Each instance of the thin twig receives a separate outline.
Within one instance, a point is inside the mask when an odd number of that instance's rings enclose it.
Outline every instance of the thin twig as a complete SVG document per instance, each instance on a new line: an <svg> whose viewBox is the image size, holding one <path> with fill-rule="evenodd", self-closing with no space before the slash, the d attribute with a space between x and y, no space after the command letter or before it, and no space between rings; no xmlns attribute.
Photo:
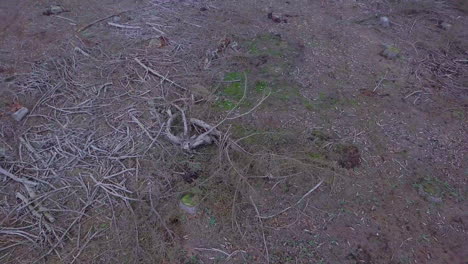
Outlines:
<svg viewBox="0 0 468 264"><path fill-rule="evenodd" d="M1 167L0 168L0 174L2 174L17 182L27 185L35 186L39 184L38 183L24 179L18 177L7 171Z"/></svg>
<svg viewBox="0 0 468 264"><path fill-rule="evenodd" d="M311 189L298 200L295 204L284 209L279 212L272 215L266 216L260 216L259 214L259 218L263 219L267 219L272 218L285 212L296 206L304 199L314 191L322 184L324 180L321 180L320 182Z"/></svg>
<svg viewBox="0 0 468 264"><path fill-rule="evenodd" d="M150 68L143 63L137 58L134 58L135 61L142 67L147 71L158 77L163 81L166 81L179 88L183 90L187 90L188 89L178 84L173 81L162 75L156 71L154 69Z"/></svg>
<svg viewBox="0 0 468 264"><path fill-rule="evenodd" d="M105 20L111 18L115 16L118 16L122 14L130 11L134 9L130 9L130 10L121 11L121 12L104 17L96 20L82 27L77 30L78 33L83 31L87 29L95 24Z"/></svg>
<svg viewBox="0 0 468 264"><path fill-rule="evenodd" d="M256 105L249 110L241 114L231 117L230 115L239 107L246 97L247 93L247 77L245 73L244 74L244 90L242 98L239 101L234 107L234 108L230 110L224 119L214 126L203 134L200 136L204 136L210 134L214 130L225 122L225 121L237 119L241 117L251 113L252 112L262 104L271 94L271 89L268 94L261 99Z"/></svg>
<svg viewBox="0 0 468 264"><path fill-rule="evenodd" d="M111 22L106 23L111 26L112 26L123 29L141 29L141 27L137 26L124 25Z"/></svg>
<svg viewBox="0 0 468 264"><path fill-rule="evenodd" d="M378 89L381 84L383 80L385 80L387 75L389 71L387 70L383 78L381 78L377 85L373 90L374 93L377 89Z"/></svg>
<svg viewBox="0 0 468 264"><path fill-rule="evenodd" d="M226 256L226 261L227 261L232 258L232 257L238 253L246 253L246 251L242 250L236 250L231 253L228 253L220 249L214 248L194 248L195 250L202 251L211 251L221 253Z"/></svg>
<svg viewBox="0 0 468 264"><path fill-rule="evenodd" d="M260 224L262 235L264 245L265 249L266 259L267 263L269 263L269 253L268 248L264 231L263 222L258 209L252 198L252 196L249 196L251 202L256 212L256 217L257 215Z"/></svg>
<svg viewBox="0 0 468 264"><path fill-rule="evenodd" d="M152 191L150 187L149 193L149 197L150 201L151 210L157 217L167 232L171 239L172 240L174 240L174 236L172 230L170 230L167 226L165 222L159 213L156 209L154 203L153 204L152 194L151 196Z"/></svg>

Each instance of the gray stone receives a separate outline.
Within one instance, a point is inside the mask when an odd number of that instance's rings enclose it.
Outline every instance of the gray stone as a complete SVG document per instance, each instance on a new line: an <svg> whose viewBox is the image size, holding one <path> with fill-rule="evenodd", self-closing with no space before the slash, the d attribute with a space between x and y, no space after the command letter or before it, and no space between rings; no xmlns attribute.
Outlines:
<svg viewBox="0 0 468 264"><path fill-rule="evenodd" d="M440 27L445 30L449 30L452 26L452 24L446 22L442 22L441 24L440 22Z"/></svg>
<svg viewBox="0 0 468 264"><path fill-rule="evenodd" d="M7 153L6 149L1 146L0 147L0 159L5 159L7 155Z"/></svg>
<svg viewBox="0 0 468 264"><path fill-rule="evenodd" d="M21 108L12 114L12 118L17 121L19 122L20 121L26 116L29 112L28 108L24 107L21 107Z"/></svg>
<svg viewBox="0 0 468 264"><path fill-rule="evenodd" d="M47 8L47 10L43 12L43 14L48 16L53 15L57 15L61 13L62 13L67 11L61 6L57 5L51 5L51 6Z"/></svg>
<svg viewBox="0 0 468 264"><path fill-rule="evenodd" d="M441 203L443 202L442 197L438 197L431 195L425 191L422 185L420 185L418 189L418 193L424 198L428 201L434 203Z"/></svg>
<svg viewBox="0 0 468 264"><path fill-rule="evenodd" d="M382 51L381 55L386 58L389 59L393 59L397 58L400 54L400 50L397 47L393 46L389 45L391 46L386 46L384 50Z"/></svg>
<svg viewBox="0 0 468 264"><path fill-rule="evenodd" d="M56 5L52 5L50 8L51 13L54 14L58 14L64 12L64 11L63 7Z"/></svg>
<svg viewBox="0 0 468 264"><path fill-rule="evenodd" d="M181 201L179 203L179 207L185 212L189 214L194 215L197 213L197 208L194 206L189 206L185 204Z"/></svg>
<svg viewBox="0 0 468 264"><path fill-rule="evenodd" d="M162 46L162 43L160 38L152 38L149 42L148 47L154 47L158 48Z"/></svg>
<svg viewBox="0 0 468 264"><path fill-rule="evenodd" d="M381 26L385 28L391 27L390 26L390 21L388 17L384 16L380 17L379 21Z"/></svg>

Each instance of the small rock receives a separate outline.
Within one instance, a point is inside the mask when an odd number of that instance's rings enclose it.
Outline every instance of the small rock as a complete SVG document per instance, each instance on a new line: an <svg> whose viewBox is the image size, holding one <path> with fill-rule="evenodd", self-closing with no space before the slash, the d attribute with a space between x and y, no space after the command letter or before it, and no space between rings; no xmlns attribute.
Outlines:
<svg viewBox="0 0 468 264"><path fill-rule="evenodd" d="M445 30L449 30L452 26L452 24L448 23L444 21L445 22L441 22L439 25L439 27Z"/></svg>
<svg viewBox="0 0 468 264"><path fill-rule="evenodd" d="M121 17L119 16L114 16L113 18L112 16L112 21L115 22L120 22L121 21Z"/></svg>
<svg viewBox="0 0 468 264"><path fill-rule="evenodd" d="M43 15L47 15L48 16L53 15L57 15L61 13L66 12L66 11L62 6L56 5L51 5L51 6L47 8L47 10L43 12Z"/></svg>
<svg viewBox="0 0 468 264"><path fill-rule="evenodd" d="M195 207L188 206L186 205L182 202L180 202L179 205L180 208L185 212L189 214L193 215L197 213L197 208Z"/></svg>
<svg viewBox="0 0 468 264"><path fill-rule="evenodd" d="M384 16L382 16L381 18L380 16L379 22L380 20L380 25L385 28L391 27L390 26L390 21L388 17Z"/></svg>
<svg viewBox="0 0 468 264"><path fill-rule="evenodd" d="M400 54L400 50L394 46L386 46L386 48L382 51L381 55L386 58L389 59L393 59L397 58Z"/></svg>
<svg viewBox="0 0 468 264"><path fill-rule="evenodd" d="M26 116L29 112L28 108L24 107L21 107L21 108L12 114L12 118L17 121L19 122L20 121Z"/></svg>
<svg viewBox="0 0 468 264"><path fill-rule="evenodd" d="M184 211L192 215L197 213L197 209L196 205L197 205L196 199L197 197L193 194L189 193L182 196L180 201L179 203L179 207Z"/></svg>
<svg viewBox="0 0 468 264"><path fill-rule="evenodd" d="M191 88L193 89L191 90L195 96L203 98L207 98L213 93L209 89L204 86L200 84L194 84Z"/></svg>
<svg viewBox="0 0 468 264"><path fill-rule="evenodd" d="M7 155L7 153L6 149L0 146L0 159L5 159Z"/></svg>
<svg viewBox="0 0 468 264"><path fill-rule="evenodd" d="M162 43L160 39L158 38L154 38L150 40L148 44L148 47L161 47Z"/></svg>
<svg viewBox="0 0 468 264"><path fill-rule="evenodd" d="M434 203L442 203L443 201L441 197L434 196L430 194L425 191L423 186L421 184L418 189L418 193L424 198L428 201Z"/></svg>
<svg viewBox="0 0 468 264"><path fill-rule="evenodd" d="M14 81L16 77L14 75L12 76L7 77L3 80L6 82L10 82Z"/></svg>
<svg viewBox="0 0 468 264"><path fill-rule="evenodd" d="M14 154L5 147L4 146L0 146L0 161L13 161L14 159Z"/></svg>
<svg viewBox="0 0 468 264"><path fill-rule="evenodd" d="M274 12L271 12L267 14L267 18L272 20L273 22L278 23L286 23L288 22L287 19L283 18L281 15L273 13Z"/></svg>

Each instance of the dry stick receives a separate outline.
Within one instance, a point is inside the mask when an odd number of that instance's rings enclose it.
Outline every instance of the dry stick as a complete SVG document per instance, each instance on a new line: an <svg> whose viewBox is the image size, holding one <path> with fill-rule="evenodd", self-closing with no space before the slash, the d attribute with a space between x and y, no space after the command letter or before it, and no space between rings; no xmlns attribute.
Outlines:
<svg viewBox="0 0 468 264"><path fill-rule="evenodd" d="M154 141L154 139L149 132L141 122L140 122L131 112L130 115L133 121L138 124L138 125L145 133L147 135L151 141Z"/></svg>
<svg viewBox="0 0 468 264"><path fill-rule="evenodd" d="M204 251L212 251L221 253L227 256L226 260L224 261L228 261L231 258L238 253L246 253L246 251L242 250L236 250L231 253L230 254L222 250L215 248L194 248L195 250Z"/></svg>
<svg viewBox="0 0 468 264"><path fill-rule="evenodd" d="M251 202L256 212L260 225L262 233L262 236L264 245L266 254L266 259L268 264L269 262L269 254L268 247L266 241L263 225L263 222L260 216L259 210L258 209L253 200L251 196L249 196Z"/></svg>
<svg viewBox="0 0 468 264"><path fill-rule="evenodd" d="M166 33L160 30L155 27L157 25L153 23L145 23L148 25L152 27L152 29L160 33L162 34L160 35L166 35Z"/></svg>
<svg viewBox="0 0 468 264"><path fill-rule="evenodd" d="M157 72L153 69L150 68L141 62L138 58L134 58L135 61L142 67L147 71L160 78L162 81L166 81L181 89L186 91L188 89L180 85L169 79Z"/></svg>
<svg viewBox="0 0 468 264"><path fill-rule="evenodd" d="M111 22L106 23L111 26L112 26L123 29L139 29L142 27L136 26L124 25Z"/></svg>
<svg viewBox="0 0 468 264"><path fill-rule="evenodd" d="M416 93L421 93L422 91L423 90L419 90L415 91L411 93L404 97L406 99L412 96L413 95L418 94Z"/></svg>
<svg viewBox="0 0 468 264"><path fill-rule="evenodd" d="M178 105L174 104L173 105L174 107L178 109L181 113L182 118L183 120L184 132L184 138L187 138L189 135L189 127L187 121L187 119L185 113Z"/></svg>
<svg viewBox="0 0 468 264"><path fill-rule="evenodd" d="M146 154L151 148L157 140L164 129L164 124L162 124L160 130L159 130L157 135L154 138L143 154L143 155L147 155Z"/></svg>
<svg viewBox="0 0 468 264"><path fill-rule="evenodd" d="M42 219L42 214L33 207L30 202L25 196L18 192L17 191L16 196L17 198L21 200L26 204L30 204L28 207L32 214L39 219ZM52 232L52 228L46 223L45 222L43 223L46 228L49 232Z"/></svg>
<svg viewBox="0 0 468 264"><path fill-rule="evenodd" d="M171 129L172 123L175 117L175 114L174 116L169 108L166 113L170 116L169 117L166 124L166 135L170 141L174 144L178 145L182 144L183 140L178 137L174 135L171 133Z"/></svg>
<svg viewBox="0 0 468 264"><path fill-rule="evenodd" d="M389 71L386 71L386 72L383 78L381 79L380 80L376 87L373 89L373 92L375 92L379 87L384 79L386 79L386 77Z"/></svg>
<svg viewBox="0 0 468 264"><path fill-rule="evenodd" d="M154 205L151 193L152 191L151 186L149 191L149 195L151 210L157 217L162 224L166 231L170 237L173 242L174 240L174 236L172 230L169 229L165 223L165 222L159 213L156 209Z"/></svg>
<svg viewBox="0 0 468 264"><path fill-rule="evenodd" d="M49 255L52 251L54 251L56 247L60 245L62 241L74 225L80 220L81 220L82 215L81 215L76 218L75 219L64 232L57 243L50 248L46 253L42 255L33 262L33 264L37 263L45 257ZM94 201L94 200L90 203L88 202L82 209L81 211L84 213L84 212Z"/></svg>
<svg viewBox="0 0 468 264"><path fill-rule="evenodd" d="M26 116L26 117L24 120L25 123L28 119L40 104L41 104L55 92L60 86L60 84L57 84L51 89L44 93L41 97L36 103L30 112L30 114Z"/></svg>
<svg viewBox="0 0 468 264"><path fill-rule="evenodd" d="M39 184L38 183L31 181L20 178L7 171L1 167L0 168L0 174L2 174L17 182L21 183L25 185L35 186Z"/></svg>
<svg viewBox="0 0 468 264"><path fill-rule="evenodd" d="M103 232L103 230L98 230L88 238L85 241L83 245L79 250L75 256L74 255L72 262L71 260L70 264L76 263L75 262L92 239L97 235Z"/></svg>
<svg viewBox="0 0 468 264"><path fill-rule="evenodd" d="M18 230L0 230L0 234L7 235L14 235L19 236L24 238L32 243L35 243L38 239L38 237L32 234L30 234L24 231ZM0 248L0 251L4 250L10 247L10 246L5 247L7 248Z"/></svg>
<svg viewBox="0 0 468 264"><path fill-rule="evenodd" d="M255 106L248 111L233 117L229 117L232 112L238 108L245 98L247 93L247 77L245 73L244 74L244 90L242 98L239 101L232 110L230 110L224 119L220 121L220 122L204 133L199 136L200 138L205 136L211 133L218 127L226 121L229 120L233 120L241 117L251 113L252 112L262 104L271 94L271 89L268 94L268 95L264 96Z"/></svg>
<svg viewBox="0 0 468 264"><path fill-rule="evenodd" d="M37 207L39 213L42 213L47 220L52 223L55 222L55 218L49 213L47 212L48 210L44 207L42 205L39 200L35 202L33 200L31 203L36 205L33 207ZM31 199L34 200L37 198L37 194L35 192L30 186L26 185L25 186L25 187Z"/></svg>
<svg viewBox="0 0 468 264"><path fill-rule="evenodd" d="M84 56L86 57L93 58L90 54L86 52L82 49L78 47L76 47L75 46L74 51L78 52Z"/></svg>
<svg viewBox="0 0 468 264"><path fill-rule="evenodd" d="M78 33L83 31L87 29L95 24L105 20L122 14L134 10L132 9L128 10L126 10L118 13L107 16L103 18L98 19L84 26L77 30Z"/></svg>
<svg viewBox="0 0 468 264"><path fill-rule="evenodd" d="M57 17L68 21L73 23L73 25L76 25L77 21L74 20L69 18L58 15L54 15L54 17Z"/></svg>
<svg viewBox="0 0 468 264"><path fill-rule="evenodd" d="M213 138L207 133L204 133L196 137L189 138L189 128L184 111L176 105L173 105L181 112L184 125L184 134L183 138L175 136L171 131L172 123L176 115L172 115L172 113L170 109L167 110L167 114L169 115L166 126L166 136L172 143L177 145L181 145L182 149L189 151L203 145L211 144L213 142ZM197 119L191 118L190 123L205 129L214 135L220 137L221 133L219 131L212 129L212 127L205 122Z"/></svg>
<svg viewBox="0 0 468 264"><path fill-rule="evenodd" d="M267 219L272 218L283 213L296 206L304 199L314 191L322 184L324 180L321 180L320 182L305 194L293 205L288 207L277 213L269 216L262 216L258 215L259 218L263 219Z"/></svg>
<svg viewBox="0 0 468 264"><path fill-rule="evenodd" d="M240 177L239 176L238 181L233 199L232 208L231 207L232 223L233 228L234 230L234 226L233 225L235 224L238 231L242 238L243 239L247 231L243 233L242 232L241 228L237 220L236 212L235 208L235 204L237 196L237 194L239 191L239 186L241 183L242 178Z"/></svg>

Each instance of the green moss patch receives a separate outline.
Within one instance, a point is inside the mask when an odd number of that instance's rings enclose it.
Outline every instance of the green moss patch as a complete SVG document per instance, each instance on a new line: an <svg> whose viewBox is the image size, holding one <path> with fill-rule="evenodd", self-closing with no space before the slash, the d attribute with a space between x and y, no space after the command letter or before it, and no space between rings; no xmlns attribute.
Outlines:
<svg viewBox="0 0 468 264"><path fill-rule="evenodd" d="M196 206L197 204L195 197L195 195L191 193L187 193L189 194L186 194L181 197L181 201L184 205L192 207Z"/></svg>

